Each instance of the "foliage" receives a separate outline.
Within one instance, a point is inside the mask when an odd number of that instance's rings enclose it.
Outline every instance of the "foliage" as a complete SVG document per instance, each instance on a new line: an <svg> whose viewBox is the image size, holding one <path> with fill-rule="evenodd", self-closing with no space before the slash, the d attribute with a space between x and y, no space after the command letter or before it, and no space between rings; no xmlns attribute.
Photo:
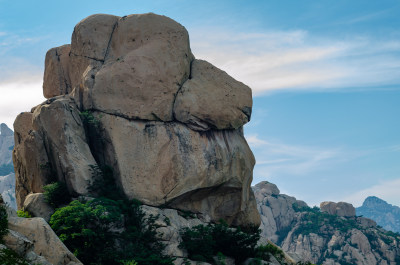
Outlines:
<svg viewBox="0 0 400 265"><path fill-rule="evenodd" d="M295 230L293 234L294 236L302 234L305 235L312 233L329 236L333 235L334 231L338 230L342 232L346 232L354 228L359 228L355 220L349 219L341 218L335 215L331 215L327 213L318 211L320 209L309 208L302 216L301 223L299 227Z"/></svg>
<svg viewBox="0 0 400 265"><path fill-rule="evenodd" d="M99 120L95 117L91 111L82 111L84 112L80 112L80 115L82 120L85 125L92 125L97 128L99 125Z"/></svg>
<svg viewBox="0 0 400 265"><path fill-rule="evenodd" d="M12 250L10 249L5 248L0 250L0 264L5 265L29 265L29 263Z"/></svg>
<svg viewBox="0 0 400 265"><path fill-rule="evenodd" d="M260 231L246 233L239 228L229 228L225 222L220 224L199 225L192 228L184 228L181 232L183 242L178 246L187 250L189 255L189 258L193 260L212 262L214 256L218 255L218 253L234 258L239 263L250 257L254 257L256 253L256 244L260 237Z"/></svg>
<svg viewBox="0 0 400 265"><path fill-rule="evenodd" d="M5 205L0 205L0 243L3 243L3 238L8 232L8 216L7 212L6 207Z"/></svg>
<svg viewBox="0 0 400 265"><path fill-rule="evenodd" d="M32 217L30 213L28 211L18 210L17 212L17 216L19 217L26 218L30 218Z"/></svg>
<svg viewBox="0 0 400 265"><path fill-rule="evenodd" d="M273 255L281 264L285 257L283 251L279 248L276 246L272 244L268 244L266 245L262 245L257 247L256 249L257 257L262 259L263 260L269 261L269 254Z"/></svg>
<svg viewBox="0 0 400 265"><path fill-rule="evenodd" d="M123 197L114 181L113 172L113 168L109 166L100 167L97 165L89 165L92 176L93 181L89 183L88 191L97 197L104 197L116 200L122 199Z"/></svg>
<svg viewBox="0 0 400 265"><path fill-rule="evenodd" d="M119 264L135 264L136 261L139 265L161 264L172 264L173 259L163 256L162 252L165 246L158 241L156 237L156 232L155 217L146 218L140 207L139 201L131 201L115 200L104 198L98 198L87 202L72 201L68 206L59 209L51 216L50 225L60 238L75 255L85 264L106 264L110 265Z"/></svg>
<svg viewBox="0 0 400 265"><path fill-rule="evenodd" d="M13 164L4 164L0 166L0 176L5 176L9 174L14 172L14 169Z"/></svg>
<svg viewBox="0 0 400 265"><path fill-rule="evenodd" d="M60 182L56 182L44 186L43 189L44 191L45 201L54 207L58 207L66 203L71 199L66 186L65 183Z"/></svg>

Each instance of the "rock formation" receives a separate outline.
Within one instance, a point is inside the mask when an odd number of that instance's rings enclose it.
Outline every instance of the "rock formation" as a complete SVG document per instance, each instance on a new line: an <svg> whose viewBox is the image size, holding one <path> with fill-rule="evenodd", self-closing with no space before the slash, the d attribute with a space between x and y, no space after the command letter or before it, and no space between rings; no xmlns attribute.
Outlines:
<svg viewBox="0 0 400 265"><path fill-rule="evenodd" d="M355 208L351 204L344 202L337 202L339 203L331 202L323 202L321 203L320 204L320 208L322 212L326 212L331 215L336 215L344 217L353 217L356 215L355 212Z"/></svg>
<svg viewBox="0 0 400 265"><path fill-rule="evenodd" d="M283 194L279 194L279 189L273 183L263 182L253 187L262 222L261 227L263 236L275 243L296 260L308 260L315 264L334 265L354 264L361 265L391 265L400 264L400 235L379 228L373 220L363 217L356 217L353 205L346 203L321 203L321 211L318 207L310 208L304 202Z"/></svg>
<svg viewBox="0 0 400 265"><path fill-rule="evenodd" d="M372 219L377 222L377 224L383 227L384 229L400 233L400 207L392 205L381 199L374 196L370 196L366 198L361 207L356 208L357 215L362 215L365 217Z"/></svg>
<svg viewBox="0 0 400 265"><path fill-rule="evenodd" d="M12 208L16 209L15 190L15 178L14 171L12 163L12 150L14 146L14 134L12 130L8 128L6 124L2 123L0 126L0 193L2 196L4 201Z"/></svg>
<svg viewBox="0 0 400 265"><path fill-rule="evenodd" d="M253 193L250 187L255 159L243 135L242 126L250 120L252 104L251 89L209 63L195 59L190 49L188 33L183 26L168 18L150 13L121 17L100 14L90 16L77 24L74 29L71 44L51 49L46 55L43 91L47 101L18 116L14 124L15 136L15 148L13 154L16 177L16 193L18 208L22 207L28 193L43 193L43 185L56 181L64 182L72 196L87 195L91 184L96 180L92 168L112 167L114 179L126 197L138 199L150 206L166 206L198 213L207 213L214 222L222 218L232 225L258 225L260 221Z"/></svg>

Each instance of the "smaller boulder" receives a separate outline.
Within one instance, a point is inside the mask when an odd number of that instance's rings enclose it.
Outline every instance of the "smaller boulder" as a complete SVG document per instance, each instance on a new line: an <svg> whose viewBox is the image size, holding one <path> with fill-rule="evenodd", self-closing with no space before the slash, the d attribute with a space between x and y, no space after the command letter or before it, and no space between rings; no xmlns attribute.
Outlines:
<svg viewBox="0 0 400 265"><path fill-rule="evenodd" d="M54 209L45 201L45 197L43 193L36 193L32 194L29 194L26 198L24 202L24 210L28 211L31 214L35 217L41 217L47 222L51 221L50 220L51 215L54 213Z"/></svg>
<svg viewBox="0 0 400 265"><path fill-rule="evenodd" d="M352 204L344 202L338 202L338 203L326 201L327 202L323 202L320 204L320 208L322 212L327 212L328 214L341 216L344 217L352 217L356 216L355 209Z"/></svg>
<svg viewBox="0 0 400 265"><path fill-rule="evenodd" d="M280 193L280 191L278 187L274 184L267 181L263 181L259 183L255 185L256 186L252 189L259 191L259 193L260 193L265 196L270 195L279 195Z"/></svg>
<svg viewBox="0 0 400 265"><path fill-rule="evenodd" d="M9 229L17 232L16 235L23 235L21 238L27 242L27 246L25 249L29 251L31 250L45 258L49 262L52 264L62 265L73 264L82 264L67 248L61 241L47 223L41 218L29 218L9 217L8 221ZM32 250L29 243L29 242L34 242Z"/></svg>

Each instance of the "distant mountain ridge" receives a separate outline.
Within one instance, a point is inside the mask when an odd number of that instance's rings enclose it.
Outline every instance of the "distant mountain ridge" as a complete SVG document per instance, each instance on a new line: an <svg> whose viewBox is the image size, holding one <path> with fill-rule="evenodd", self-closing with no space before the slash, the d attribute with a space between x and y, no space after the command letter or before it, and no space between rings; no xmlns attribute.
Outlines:
<svg viewBox="0 0 400 265"><path fill-rule="evenodd" d="M356 208L357 215L361 215L368 218L372 219L377 222L378 225L383 227L384 229L389 230L395 232L400 232L400 207L392 205L381 199L375 196L368 196L361 207Z"/></svg>
<svg viewBox="0 0 400 265"><path fill-rule="evenodd" d="M15 177L13 164L12 159L12 152L14 145L14 133L6 124L2 123L0 126L0 192L5 202L9 204L12 208L16 209L15 188Z"/></svg>
<svg viewBox="0 0 400 265"><path fill-rule="evenodd" d="M263 238L270 240L297 261L310 261L314 264L329 265L400 265L400 234L388 231L378 226L375 221L365 217L356 216L355 208L351 204L343 202L321 202L321 208L316 207L310 208L305 202L281 193L275 184L264 181L254 186L253 189L262 221L261 228Z"/></svg>

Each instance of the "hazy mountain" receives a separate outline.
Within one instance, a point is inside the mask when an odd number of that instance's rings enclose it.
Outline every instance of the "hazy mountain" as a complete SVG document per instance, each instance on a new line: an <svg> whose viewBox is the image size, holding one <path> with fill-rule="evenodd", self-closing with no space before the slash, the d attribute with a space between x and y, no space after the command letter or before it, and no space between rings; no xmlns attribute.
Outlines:
<svg viewBox="0 0 400 265"><path fill-rule="evenodd" d="M385 229L395 232L400 232L400 207L392 205L383 200L375 196L371 196L366 198L362 206L357 208L356 207L356 211L357 215L361 215L368 218L372 219L377 222L377 224L381 226Z"/></svg>
<svg viewBox="0 0 400 265"><path fill-rule="evenodd" d="M0 193L2 196L4 201L9 204L12 208L16 209L15 188L15 177L13 165L12 160L12 152L14 145L14 134L12 130L6 126L3 122L0 126Z"/></svg>

